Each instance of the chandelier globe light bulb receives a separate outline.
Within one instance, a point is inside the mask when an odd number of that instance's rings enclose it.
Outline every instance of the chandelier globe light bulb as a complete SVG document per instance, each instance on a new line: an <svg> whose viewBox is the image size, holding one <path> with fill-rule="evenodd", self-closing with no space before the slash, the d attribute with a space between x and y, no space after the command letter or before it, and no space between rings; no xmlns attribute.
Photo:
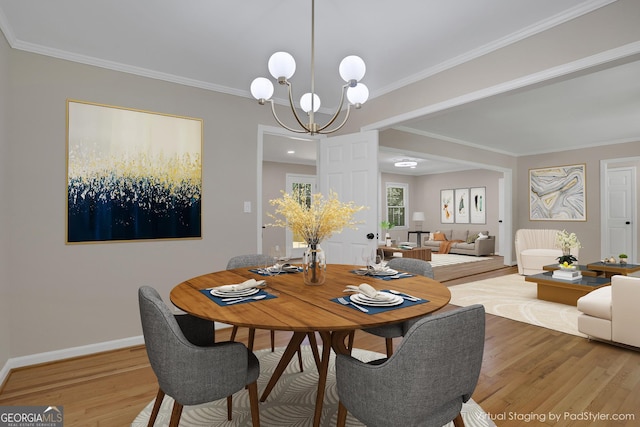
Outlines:
<svg viewBox="0 0 640 427"><path fill-rule="evenodd" d="M363 60L359 57L355 55L351 55L344 58L341 62L339 66L339 72L341 77L345 82L349 83L353 81L357 82L361 80L364 76L366 71L366 66Z"/></svg>
<svg viewBox="0 0 640 427"><path fill-rule="evenodd" d="M300 105L303 111L308 113L312 110L311 101L311 93L305 93L300 100ZM321 104L321 100L317 94L313 94L313 112L317 112L319 109Z"/></svg>
<svg viewBox="0 0 640 427"><path fill-rule="evenodd" d="M281 51L273 54L270 58L268 62L268 68L270 73L275 79L279 79L283 77L286 79L290 79L294 74L296 69L296 65L295 60L292 55L286 52Z"/></svg>
<svg viewBox="0 0 640 427"><path fill-rule="evenodd" d="M347 90L347 98L349 102L359 108L359 106L365 103L368 99L369 95L369 91L366 85L362 84L363 83L359 83L354 87L349 87Z"/></svg>
<svg viewBox="0 0 640 427"><path fill-rule="evenodd" d="M272 82L266 78L262 77L257 77L251 84L250 89L252 96L258 100L270 100L274 92L274 87Z"/></svg>

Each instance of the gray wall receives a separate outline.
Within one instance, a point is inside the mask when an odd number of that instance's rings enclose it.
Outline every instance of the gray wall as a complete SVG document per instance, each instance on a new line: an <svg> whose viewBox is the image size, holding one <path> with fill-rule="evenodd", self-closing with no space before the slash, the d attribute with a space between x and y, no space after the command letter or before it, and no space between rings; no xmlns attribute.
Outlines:
<svg viewBox="0 0 640 427"><path fill-rule="evenodd" d="M9 47L4 37L0 35L0 202L0 329L0 369L11 356L10 344L9 308L10 296L8 255L10 246L8 232L8 221L10 200L8 196L9 180L9 146L6 117L9 104Z"/></svg>
<svg viewBox="0 0 640 427"><path fill-rule="evenodd" d="M611 159L622 159L636 156L640 156L640 141L571 151L567 151L551 154L521 157L518 162L518 178L519 186L522 190L517 193L515 218L519 228L535 228L565 229L570 232L576 232L581 243L580 256L580 261L585 262L601 259L601 248L600 244L601 222L600 160ZM586 163L586 189L587 221L529 221L528 179L529 169L576 164ZM630 163L637 167L640 174L640 162ZM638 211L639 206L636 204L636 212L640 215ZM618 254L609 254L617 257ZM635 238L640 239L640 235Z"/></svg>
<svg viewBox="0 0 640 427"><path fill-rule="evenodd" d="M7 119L10 139L11 159L7 169L9 208L7 230L10 249L7 255L10 308L0 314L6 318L0 323L9 325L12 357L137 336L141 335L136 293L139 285L154 285L168 302L169 290L184 279L225 267L230 254L256 252L256 213L243 214L243 201L256 202L257 122L269 123L269 111L248 99L198 89L17 51L10 51L12 95ZM66 144L65 117L67 98L204 119L203 186L203 238L199 240L73 245L65 245Z"/></svg>
<svg viewBox="0 0 640 427"><path fill-rule="evenodd" d="M144 283L155 286L167 301L170 288L186 278L224 268L230 254L254 252L257 246L256 213L243 213L243 201L257 202L257 125L274 125L268 108L261 108L252 100L8 49L4 40L0 40L0 121L0 193L2 197L0 227L0 367L10 358L140 336L136 289ZM68 98L204 119L203 188L203 236L202 240L73 245L65 245L65 107ZM634 0L620 0L597 11L401 89L370 100L365 109L353 116L345 131L355 131L399 115L639 40L640 30L635 18L640 7ZM582 162L585 151L520 159L388 130L381 133L381 146L390 135L397 136L398 145L435 154L516 170L512 197L515 202L513 229L529 224L522 211L527 182L523 177L530 166ZM612 146L594 151L595 156L626 157L635 146ZM598 199L589 195L589 222L575 232L586 232L599 226L591 212ZM593 190L596 177L588 176L588 192ZM586 160L591 174L593 160Z"/></svg>

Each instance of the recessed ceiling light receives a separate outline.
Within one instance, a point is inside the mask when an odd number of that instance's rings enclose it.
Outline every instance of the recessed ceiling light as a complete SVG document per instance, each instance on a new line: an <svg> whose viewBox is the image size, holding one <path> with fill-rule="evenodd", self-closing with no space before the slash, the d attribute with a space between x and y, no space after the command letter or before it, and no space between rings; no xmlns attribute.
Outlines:
<svg viewBox="0 0 640 427"><path fill-rule="evenodd" d="M395 165L393 166L402 168L406 167L415 168L417 164L417 162L415 161L408 161L404 160L406 161L400 161L393 164Z"/></svg>
<svg viewBox="0 0 640 427"><path fill-rule="evenodd" d="M295 151L293 150L289 150L288 149L287 154L295 154Z"/></svg>

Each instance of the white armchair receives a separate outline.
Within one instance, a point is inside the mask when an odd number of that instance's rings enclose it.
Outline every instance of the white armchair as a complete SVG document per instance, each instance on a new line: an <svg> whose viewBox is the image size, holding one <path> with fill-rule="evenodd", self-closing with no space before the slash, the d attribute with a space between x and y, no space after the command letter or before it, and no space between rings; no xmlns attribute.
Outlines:
<svg viewBox="0 0 640 427"><path fill-rule="evenodd" d="M562 256L562 250L556 246L556 238L559 230L551 229L520 229L516 231L515 240L515 247L518 269L518 273L522 275L531 275L543 272L542 266L556 263L558 257ZM579 248L572 248L570 253L578 259Z"/></svg>
<svg viewBox="0 0 640 427"><path fill-rule="evenodd" d="M578 299L577 308L581 312L578 317L578 330L587 335L594 338L640 347L640 335L636 327L640 322L640 313L637 308L637 303L640 299L640 277L634 277L619 275L614 275L611 279L611 286L599 288Z"/></svg>

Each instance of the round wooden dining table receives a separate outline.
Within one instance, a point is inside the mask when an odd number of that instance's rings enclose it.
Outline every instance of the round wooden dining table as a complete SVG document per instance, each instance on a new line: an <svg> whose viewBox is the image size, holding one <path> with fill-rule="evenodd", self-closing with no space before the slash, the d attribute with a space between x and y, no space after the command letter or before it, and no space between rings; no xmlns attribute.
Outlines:
<svg viewBox="0 0 640 427"><path fill-rule="evenodd" d="M242 327L272 330L292 331L293 335L260 400L264 401L307 335L318 332L322 340L322 354L320 358L318 387L313 426L320 425L332 340L343 340L351 331L401 322L431 313L447 305L451 296L447 287L436 281L423 276L415 276L389 280L383 280L377 277L355 274L353 265L328 264L326 274L326 283L318 286L305 285L302 273L284 273L266 277L251 271L255 268L241 268L210 273L184 281L172 289L170 296L172 303L180 309L197 317ZM335 298L351 295L343 291L347 285L358 285L366 282L378 290L392 290L422 299L417 303L406 306L409 301L393 309L375 313L364 313L353 306L340 304ZM252 278L258 280L266 280L266 292L274 297L227 305L220 305L200 291L220 286L240 283Z"/></svg>

